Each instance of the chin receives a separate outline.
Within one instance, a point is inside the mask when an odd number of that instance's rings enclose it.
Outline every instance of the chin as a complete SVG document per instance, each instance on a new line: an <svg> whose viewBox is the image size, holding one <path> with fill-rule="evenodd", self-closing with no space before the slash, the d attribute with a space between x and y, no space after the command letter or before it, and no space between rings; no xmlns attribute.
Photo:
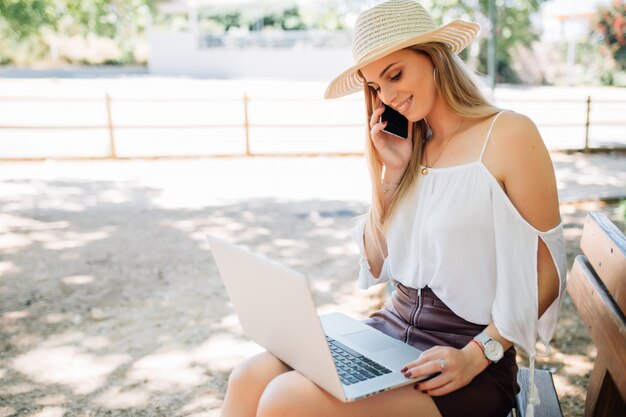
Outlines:
<svg viewBox="0 0 626 417"><path fill-rule="evenodd" d="M417 114L412 112L412 113L405 115L405 116L409 121L414 123L422 119L427 115L425 114Z"/></svg>

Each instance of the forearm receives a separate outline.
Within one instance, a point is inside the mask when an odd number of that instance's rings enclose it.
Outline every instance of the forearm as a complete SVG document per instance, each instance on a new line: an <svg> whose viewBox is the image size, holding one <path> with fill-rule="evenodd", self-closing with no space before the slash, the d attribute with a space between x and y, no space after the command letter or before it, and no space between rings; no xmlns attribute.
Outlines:
<svg viewBox="0 0 626 417"><path fill-rule="evenodd" d="M468 359L470 365L473 370L472 374L477 375L489 366L491 362L485 357L482 349L477 343L470 341L466 346L461 349ZM503 350L506 351L514 344L512 342L502 336L498 331L494 323L492 322L482 331L498 342L503 346Z"/></svg>
<svg viewBox="0 0 626 417"><path fill-rule="evenodd" d="M538 314L537 319L541 317L545 311L554 301L558 295L558 277L554 268L544 267L539 266L538 283ZM483 351L477 343L470 341L462 350L466 355L476 375L484 370L491 362L484 357ZM493 322L482 331L498 342L503 346L503 350L506 351L514 344L502 336Z"/></svg>
<svg viewBox="0 0 626 417"><path fill-rule="evenodd" d="M375 277L379 277L382 269L382 266L387 255L386 237L382 231L376 230L376 228L372 227L371 222L367 222L364 231L364 245L366 258L369 264L371 273ZM396 172L389 170L385 170L382 180L383 185L383 189L388 191L383 193L383 218L387 217L387 213L393 197L402 178L404 171L400 172ZM381 246L379 251L373 236L376 235Z"/></svg>
<svg viewBox="0 0 626 417"><path fill-rule="evenodd" d="M382 270L382 266L387 253L387 249L384 235L382 233L378 232L371 226L370 222L367 222L365 229L363 238L366 258L370 267L371 274L377 279L380 275ZM378 250L372 234L377 232L379 241L382 247Z"/></svg>

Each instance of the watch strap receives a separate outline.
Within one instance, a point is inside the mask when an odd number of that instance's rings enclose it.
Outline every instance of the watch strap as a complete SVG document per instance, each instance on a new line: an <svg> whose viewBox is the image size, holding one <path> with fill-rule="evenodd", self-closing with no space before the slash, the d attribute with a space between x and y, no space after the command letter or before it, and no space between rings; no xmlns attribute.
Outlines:
<svg viewBox="0 0 626 417"><path fill-rule="evenodd" d="M486 333L485 332L481 332L481 333L475 336L472 340L477 342L477 344L481 344L482 346L483 355L486 359L492 363L496 363L499 359L495 359L495 360L487 356L487 343L491 342L492 341L497 344L500 345L498 341L494 339Z"/></svg>
<svg viewBox="0 0 626 417"><path fill-rule="evenodd" d="M473 338L483 345L483 352L484 350L484 346L492 339L487 333L483 332L480 333Z"/></svg>

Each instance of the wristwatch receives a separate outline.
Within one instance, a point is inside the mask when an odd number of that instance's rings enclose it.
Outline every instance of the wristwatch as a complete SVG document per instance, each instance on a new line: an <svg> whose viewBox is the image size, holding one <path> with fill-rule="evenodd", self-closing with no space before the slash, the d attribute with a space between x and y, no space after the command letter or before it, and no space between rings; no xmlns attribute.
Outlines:
<svg viewBox="0 0 626 417"><path fill-rule="evenodd" d="M473 338L483 347L483 353L485 358L494 363L498 362L503 356L504 352L503 347L498 341L492 338L484 332L482 332Z"/></svg>

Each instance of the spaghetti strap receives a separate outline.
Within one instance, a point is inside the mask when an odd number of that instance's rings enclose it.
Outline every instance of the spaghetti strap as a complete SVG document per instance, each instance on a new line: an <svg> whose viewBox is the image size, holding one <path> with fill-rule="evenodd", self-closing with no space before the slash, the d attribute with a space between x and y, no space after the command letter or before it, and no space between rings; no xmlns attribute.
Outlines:
<svg viewBox="0 0 626 417"><path fill-rule="evenodd" d="M481 152L479 157L479 161L482 161L484 152L485 152L486 147L491 135L492 130L498 117L504 112L500 110L494 118L492 122L489 130L487 133Z"/></svg>

